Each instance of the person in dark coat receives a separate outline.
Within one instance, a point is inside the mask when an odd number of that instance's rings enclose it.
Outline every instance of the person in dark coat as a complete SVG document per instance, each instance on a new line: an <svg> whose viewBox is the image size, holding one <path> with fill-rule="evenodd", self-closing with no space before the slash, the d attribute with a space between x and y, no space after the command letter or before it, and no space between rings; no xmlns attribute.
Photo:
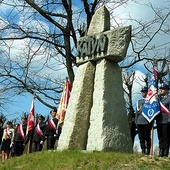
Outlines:
<svg viewBox="0 0 170 170"><path fill-rule="evenodd" d="M147 87L143 87L141 90L141 93L143 98L138 101L136 107L136 113L135 122L137 126L138 132L138 134L140 142L141 149L143 154L149 155L150 154L151 144L151 135L152 121L150 124L142 114L143 104L144 106L146 95L147 97L148 89Z"/></svg>
<svg viewBox="0 0 170 170"><path fill-rule="evenodd" d="M161 108L161 111L156 117L157 131L159 143L159 156L162 157L164 156L167 157L169 153L169 137L170 133L168 123L170 120L169 116L170 108L170 96L168 94L169 90L169 86L168 85L163 83L159 89L160 89L160 96L159 98L160 102L165 108L163 111Z"/></svg>
<svg viewBox="0 0 170 170"><path fill-rule="evenodd" d="M41 115L41 116L38 117L37 124L35 128L34 127L33 142L33 151L35 152L40 151L42 150L44 135L46 124L44 123L45 117Z"/></svg>
<svg viewBox="0 0 170 170"><path fill-rule="evenodd" d="M48 122L46 126L45 133L45 137L47 141L47 150L55 149L54 148L56 140L58 140L61 133L61 128L58 124L58 120L59 121L56 117L57 113L57 109L55 108L49 113L51 114L51 118Z"/></svg>
<svg viewBox="0 0 170 170"><path fill-rule="evenodd" d="M23 154L24 148L24 144L26 136L27 124L27 117L23 117L21 121L22 121L20 125L19 123L15 129L14 134L14 156L19 156Z"/></svg>
<svg viewBox="0 0 170 170"><path fill-rule="evenodd" d="M133 109L132 108L128 114L128 121L130 130L132 143L132 148L134 145L135 136L138 134L136 123L135 125L135 113Z"/></svg>

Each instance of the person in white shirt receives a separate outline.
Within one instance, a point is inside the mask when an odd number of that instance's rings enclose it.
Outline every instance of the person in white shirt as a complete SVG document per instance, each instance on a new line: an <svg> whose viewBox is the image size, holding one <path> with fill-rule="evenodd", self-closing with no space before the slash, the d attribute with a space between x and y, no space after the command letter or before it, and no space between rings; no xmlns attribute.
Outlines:
<svg viewBox="0 0 170 170"><path fill-rule="evenodd" d="M1 147L2 153L2 161L4 161L9 158L10 153L12 145L13 145L14 131L13 127L12 126L12 122L10 121L8 121L6 127L3 132L2 141L2 149Z"/></svg>

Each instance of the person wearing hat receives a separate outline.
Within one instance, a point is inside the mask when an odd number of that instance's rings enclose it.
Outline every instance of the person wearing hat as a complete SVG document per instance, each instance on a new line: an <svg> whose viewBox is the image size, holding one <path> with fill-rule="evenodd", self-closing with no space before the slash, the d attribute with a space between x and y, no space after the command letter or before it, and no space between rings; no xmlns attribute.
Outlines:
<svg viewBox="0 0 170 170"><path fill-rule="evenodd" d="M168 157L169 151L169 136L170 134L169 129L168 122L170 122L169 111L170 113L170 96L168 94L169 90L169 86L167 84L163 83L160 87L160 93L159 97L160 103L161 108L165 107L163 108L165 109L159 109L161 110L159 114L156 117L157 131L159 143L159 156L161 157L166 156L164 157Z"/></svg>
<svg viewBox="0 0 170 170"><path fill-rule="evenodd" d="M61 128L58 124L58 120L59 121L56 117L57 113L57 109L55 107L51 112L50 110L51 118L48 122L46 126L45 133L45 137L47 141L47 150L49 150L54 149L54 148L56 141L57 140L58 140L61 133Z"/></svg>
<svg viewBox="0 0 170 170"><path fill-rule="evenodd" d="M15 127L14 136L14 152L15 156L19 156L23 154L24 150L24 144L26 136L27 124L27 117L25 116L21 118L21 124L18 124L16 128Z"/></svg>
<svg viewBox="0 0 170 170"><path fill-rule="evenodd" d="M140 142L140 146L143 154L149 155L150 154L151 142L151 133L152 123L149 123L147 120L142 114L143 104L144 106L146 95L147 97L148 89L147 87L143 87L141 90L141 94L143 98L137 101L136 107L136 111L135 122L138 130L138 134Z"/></svg>
<svg viewBox="0 0 170 170"><path fill-rule="evenodd" d="M13 142L14 136L14 130L12 126L12 122L10 121L8 121L6 127L3 132L2 141L2 146L1 151L2 149L2 161L4 161L9 158Z"/></svg>
<svg viewBox="0 0 170 170"><path fill-rule="evenodd" d="M45 117L41 115L38 117L37 124L34 129L33 138L33 150L34 152L41 151L42 149L43 144L44 140L44 135L46 124L44 123Z"/></svg>

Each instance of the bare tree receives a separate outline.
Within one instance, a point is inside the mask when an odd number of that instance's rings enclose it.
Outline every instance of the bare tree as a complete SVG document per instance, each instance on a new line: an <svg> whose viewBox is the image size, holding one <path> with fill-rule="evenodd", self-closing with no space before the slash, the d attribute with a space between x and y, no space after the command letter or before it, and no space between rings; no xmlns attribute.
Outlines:
<svg viewBox="0 0 170 170"><path fill-rule="evenodd" d="M52 1L45 0L35 1L31 0L19 1L12 0L10 1L1 1L1 8L8 7L8 12L2 14L0 31L1 49L2 52L0 66L0 74L1 90L3 94L12 96L24 94L24 93L28 92L32 94L36 93L38 100L50 108L53 108L59 101L60 95L64 81L63 77L68 76L72 84L74 80L74 70L77 66L76 61L76 47L78 38L85 35L89 26L92 17L97 9L103 4L107 6L111 14L111 18L117 25L112 27L122 26L123 24L118 23L114 15L114 10L131 2L127 0L114 1L90 0L83 0L77 3L77 1L65 0L60 1L56 0ZM157 35L168 35L169 31L169 12L168 7L162 7L155 9L150 2L149 4L145 4L154 12L155 18L146 22L144 21L134 19L129 16L128 20L134 22L137 26L133 28L131 42L131 49L124 61L119 64L123 68L128 68L134 66L139 63L146 64L146 65L154 60L155 56L150 57L150 52L168 44L154 45L152 43ZM169 65L169 57L164 58ZM62 74L66 70L67 74ZM132 100L132 96L128 99ZM163 61L163 58L158 59ZM54 102L52 104L49 100Z"/></svg>
<svg viewBox="0 0 170 170"><path fill-rule="evenodd" d="M3 27L0 32L2 36L0 37L1 41L1 46L4 50L2 56L3 60L0 64L0 81L2 85L1 88L5 96L10 90L12 95L17 95L25 93L23 92L28 92L32 94L36 93L38 100L48 107L53 108L59 101L64 81L63 77L60 77L60 72L65 69L71 82L72 83L74 79L74 67L76 64L75 49L77 42L78 33L85 34L86 31L90 23L92 17L100 1L96 0L89 2L86 0L82 0L78 9L72 2L71 0L54 1L50 3L47 1L40 1L37 3L31 0L27 0L23 1L19 1L1 2L1 5L8 5L12 11L4 15L5 20ZM21 42L20 53L10 54L17 42ZM15 22L16 16L20 16L20 21ZM48 103L49 99L55 102L52 104ZM56 72L56 75L51 75L51 73ZM16 14L12 14L14 10ZM46 69L47 73L45 74ZM75 8L73 8L73 4Z"/></svg>
<svg viewBox="0 0 170 170"><path fill-rule="evenodd" d="M129 73L128 72L124 72L122 75L123 82L125 86L124 88L124 92L127 96L127 100L125 100L126 102L126 106L128 114L128 119L129 127L131 135L132 145L133 147L134 143L135 137L137 133L135 122L135 112L133 107L132 96L133 96L132 93L132 89L133 83L135 80L135 72L133 71Z"/></svg>

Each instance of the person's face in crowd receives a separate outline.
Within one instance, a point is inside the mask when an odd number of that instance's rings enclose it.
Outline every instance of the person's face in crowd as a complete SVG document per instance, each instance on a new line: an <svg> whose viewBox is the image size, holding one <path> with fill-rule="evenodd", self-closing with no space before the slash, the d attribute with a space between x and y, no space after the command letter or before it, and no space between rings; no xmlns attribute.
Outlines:
<svg viewBox="0 0 170 170"><path fill-rule="evenodd" d="M163 96L167 95L168 93L168 89L160 89L160 95Z"/></svg>
<svg viewBox="0 0 170 170"><path fill-rule="evenodd" d="M43 120L39 118L38 121L39 124L43 122Z"/></svg>
<svg viewBox="0 0 170 170"><path fill-rule="evenodd" d="M52 111L51 113L52 117L55 117L57 113L58 112Z"/></svg>
<svg viewBox="0 0 170 170"><path fill-rule="evenodd" d="M147 91L145 92L141 92L143 98L146 98L148 92Z"/></svg>
<svg viewBox="0 0 170 170"><path fill-rule="evenodd" d="M7 128L11 128L12 126L12 124L7 124Z"/></svg>
<svg viewBox="0 0 170 170"><path fill-rule="evenodd" d="M27 123L27 119L23 118L22 120L22 124L26 124Z"/></svg>

